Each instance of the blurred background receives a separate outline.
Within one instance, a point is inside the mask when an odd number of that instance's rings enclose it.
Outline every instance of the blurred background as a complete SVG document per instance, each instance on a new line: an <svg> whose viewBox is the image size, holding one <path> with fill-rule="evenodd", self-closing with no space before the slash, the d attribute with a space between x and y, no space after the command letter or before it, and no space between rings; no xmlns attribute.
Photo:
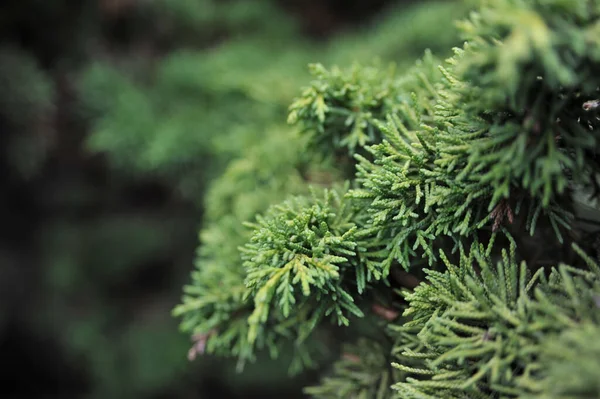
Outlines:
<svg viewBox="0 0 600 399"><path fill-rule="evenodd" d="M427 47L442 58L459 42L452 29L453 20L464 14L465 4L451 1L329 0L4 0L0 8L0 359L0 398L255 398L302 397L301 386L314 382L319 370L292 378L275 361L260 361L236 375L234 361L207 356L188 362L189 337L178 332L178 321L170 315L192 270L203 213L203 193L228 163L266 135L286 130L287 107L309 81L307 65L312 62L348 67L354 62L368 63L375 59L396 63L399 73L421 56Z"/></svg>

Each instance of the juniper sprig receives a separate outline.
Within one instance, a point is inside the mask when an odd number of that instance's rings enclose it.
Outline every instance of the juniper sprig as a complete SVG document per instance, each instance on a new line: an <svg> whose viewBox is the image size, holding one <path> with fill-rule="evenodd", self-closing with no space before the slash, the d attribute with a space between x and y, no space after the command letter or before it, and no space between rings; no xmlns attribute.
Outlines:
<svg viewBox="0 0 600 399"><path fill-rule="evenodd" d="M206 343L231 333L251 352L262 346L277 354L286 342L291 342L306 366L315 353L313 343L324 339L321 332L334 330L345 353L318 385L305 390L314 397L491 399L502 398L585 398L598 396L600 376L597 345L592 342L600 327L600 243L598 102L600 82L600 2L596 0L482 0L479 8L457 25L466 42L442 63L429 53L405 70L356 64L345 68L311 65L313 79L291 106L288 121L300 129L300 140L280 151L263 152L251 162L233 163L224 181L216 185L209 209L214 209L214 239L204 251L211 251L199 273L209 273L212 260L226 256L235 273L233 296L221 299L231 307L221 312L216 298L210 309L191 305L187 329L221 327ZM197 304L210 299L215 288L208 275L197 279ZM358 328L365 322L379 333L373 336ZM239 233L242 219L249 220L247 233ZM245 329L231 330L231 323L237 323Z"/></svg>
<svg viewBox="0 0 600 399"><path fill-rule="evenodd" d="M258 218L256 223L248 224L253 230L252 237L241 251L246 273L247 295L253 298L255 308L248 321L250 325L249 338L251 342L262 332L271 312L275 311L286 319L292 314L305 313L310 314L310 323L303 334L308 334L323 317L330 317L339 325L349 325L349 317L363 317L363 312L355 301L353 294L363 292L368 282L379 273L366 269L360 262L355 234L357 228L352 219L354 209L344 200L343 195L334 190L326 190L322 195L313 191L312 197L297 197L270 208L265 215Z"/></svg>
<svg viewBox="0 0 600 399"><path fill-rule="evenodd" d="M542 379L550 363L541 362L549 346L555 343L556 336L567 331L574 331L589 325L597 326L600 321L600 313L595 299L600 288L600 267L582 254L590 264L591 271L561 264L548 271L541 269L532 272L524 262L519 262L515 254L516 248L513 242L508 250L503 250L501 258L495 261L483 245L473 245L470 251L462 250L459 264L452 264L441 254L447 268L446 272L427 271L427 283L406 294L408 305L404 315L412 320L390 328L399 336L396 352L421 363L419 367L398 363L394 366L412 375L393 386L405 398L437 397L442 390L481 397L497 395L504 397L518 397L542 392ZM552 390L555 385L563 387L564 383L544 379L546 390Z"/></svg>

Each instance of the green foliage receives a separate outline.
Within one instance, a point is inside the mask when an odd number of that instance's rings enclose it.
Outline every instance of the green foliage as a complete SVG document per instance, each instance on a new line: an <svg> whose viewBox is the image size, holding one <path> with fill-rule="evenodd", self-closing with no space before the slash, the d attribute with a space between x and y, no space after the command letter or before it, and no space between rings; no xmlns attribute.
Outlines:
<svg viewBox="0 0 600 399"><path fill-rule="evenodd" d="M192 274L193 283L186 287L183 303L174 310L175 314L185 316L181 326L184 331L192 331L197 334L208 334L206 350L210 353L234 355L240 358L240 368L247 359L255 359L254 342L249 342L247 318L252 311L252 302L243 296L248 292L244 281L246 275L238 248L244 245L251 237L251 230L241 224L256 214L266 211L268 202L278 198L282 201L291 193L300 194L309 192L307 182L301 172L304 168L315 183L320 182L318 170L310 174L311 166L305 166L296 149L304 144L296 134L269 134L262 142L247 150L244 156L230 162L221 178L212 184L206 195L207 218L205 226L200 233L201 244L196 262L197 270ZM325 183L332 178L329 171L321 180ZM259 342L258 347L264 347L264 343Z"/></svg>
<svg viewBox="0 0 600 399"><path fill-rule="evenodd" d="M310 69L314 79L311 85L303 91L302 96L291 105L288 122L293 124L301 120L304 128L310 135L311 142L315 148L328 154L334 153L339 149L348 149L343 152L353 153L359 148L371 143L381 141L377 130L372 121L394 111L398 89L394 87L394 71L383 72L377 67L366 68L356 65L349 71L341 71L338 67L329 71L319 64L313 64Z"/></svg>
<svg viewBox="0 0 600 399"><path fill-rule="evenodd" d="M401 2L396 6L392 6L372 21L365 23L362 30L355 33L349 32L337 39L331 46L331 50L335 52L335 62L344 63L359 62L363 63L370 62L375 58L396 63L399 68L410 66L417 58L421 57L424 49L430 49L433 53L443 57L450 54L452 47L459 45L461 41L458 32L454 28L455 20L465 17L469 8L467 2L461 1L428 1L421 6L407 6Z"/></svg>
<svg viewBox="0 0 600 399"><path fill-rule="evenodd" d="M297 24L269 1L235 1L227 2L186 0L180 2L158 1L142 14L151 20L153 14L160 14L174 30L167 33L179 46L157 61L153 55L141 57L137 54L120 59L118 64L108 60L91 65L83 71L79 83L86 110L93 123L93 129L87 141L90 151L106 154L115 170L135 176L157 175L182 190L188 198L197 199L205 187L204 182L218 175L229 161L243 155L247 149L265 138L266 131L278 135L277 130L288 130L283 117L297 90L307 79L305 65L316 58L336 62L350 58L367 63L375 56L409 65L422 52L425 45L439 45L440 37L414 34L414 27L407 12L397 11L381 25L359 35L344 36L326 45L304 41L297 32ZM386 74L372 68L364 72L357 66L354 77L343 76L326 91L341 90L345 84L353 87L349 94L360 108L359 112L346 112L356 128L354 138L344 140L351 147L373 134L370 119L383 117L385 113L377 102L391 103L386 94L391 79L379 82ZM444 5L433 14L428 6L409 11L427 22L435 18L437 27L451 26L448 14L462 15L465 7ZM457 43L456 35L443 37L448 46ZM360 81L368 75L374 79L372 88ZM401 42L396 37L408 37ZM363 95L374 98L359 99Z"/></svg>
<svg viewBox="0 0 600 399"><path fill-rule="evenodd" d="M59 342L67 348L67 357L72 358L84 356L93 377L92 383L96 387L87 397L100 399L107 397L143 397L163 389L185 371L187 360L182 356L188 344L187 339L172 336L172 324L165 317L167 313L161 308L154 309L154 314L146 312L137 315L137 320L129 320L125 328L120 329L119 333L115 333L116 318L109 309L97 306L93 315L69 319L64 317L70 313L62 307L54 304L50 307L53 316L48 325L59 324L63 331ZM45 332L50 335L59 333L57 327ZM167 363L171 367L163 367Z"/></svg>
<svg viewBox="0 0 600 399"><path fill-rule="evenodd" d="M273 132L267 131L263 140L252 147L246 149L244 155L231 161L219 179L210 186L205 197L205 204L208 222L217 222L223 218L234 217L241 223L250 219L267 208L269 201L282 201L289 195L305 193L307 189L307 179L314 183L325 182L329 179L335 179L335 176L319 178L318 172L311 173L310 169L316 168L302 158L297 149L304 146L304 140L295 132L278 128ZM329 174L334 173L334 169L330 168Z"/></svg>
<svg viewBox="0 0 600 399"><path fill-rule="evenodd" d="M402 397L408 398L445 396L450 397L488 397L495 394L504 397L518 397L538 391L536 383L550 363L540 362L542 347L556 344L555 336L565 331L578 330L589 323L598 326L600 314L594 300L600 286L600 269L595 263L591 272L563 265L554 268L547 274L541 268L532 275L524 262L519 263L515 257L515 247L513 243L508 251L504 250L501 259L495 265L486 248L474 245L470 252L462 251L459 265L452 264L442 255L447 267L445 272L426 271L429 284L420 286L406 296L408 307L403 316L411 316L411 321L391 327L400 338L397 351L413 361L409 365L395 364L397 368L407 372L411 376L393 386Z"/></svg>
<svg viewBox="0 0 600 399"><path fill-rule="evenodd" d="M284 51L277 53L256 54L256 46L244 46L229 44L211 51L209 60L199 60L196 67L207 64L203 75L186 80L188 86L197 79L204 79L196 86L191 85L197 94L207 90L215 95L213 101L226 92L233 95L223 99L224 106L211 108L203 117L204 125L215 119L222 121L222 131L228 134L216 136L212 152L220 155L226 151L231 159L221 176L211 183L205 198L206 224L199 235L201 243L191 284L186 286L182 304L175 309L174 313L183 317L181 329L192 334L206 334L206 352L233 355L241 359L241 364L248 359L254 359L254 345L247 340L247 318L255 309L252 301L239 295L246 290L244 282L246 274L238 249L251 240L251 231L242 227L242 223L266 211L270 204L282 202L290 195L307 194L309 185L328 186L341 180L349 168L342 166L325 151L318 153L306 149L307 143L313 149L317 148L308 135L298 136L286 126L276 123L279 104L287 105L299 84L290 77L290 71L303 65L298 60L306 55L299 54L291 55ZM372 102L383 101L392 105L385 98L392 88L391 72L382 74L374 68L365 73L358 66L353 70L356 76L340 71L336 72L336 83L327 83L326 92L331 93L350 87L344 101L349 97L365 109L365 116L372 107L378 118L385 114ZM261 337L255 345L265 347L268 341L273 348L279 347L275 339ZM232 110L239 99L240 124L236 124L232 114L223 110ZM370 73L374 82L381 80L375 90L360 80ZM310 104L304 108L296 107L303 116L302 122L306 127ZM366 275L372 270L377 270L378 265L365 257ZM222 290L223 284L214 284L225 280L232 290ZM433 58L429 57L429 69L435 73ZM417 79L411 79L406 85L417 86ZM366 102L361 96L376 96ZM321 84L320 74L315 81L316 86ZM297 73L293 78L298 80L304 75ZM313 102L313 98L296 101ZM171 154L170 159L181 159ZM369 115L369 123L375 118ZM313 95L308 88L307 96Z"/></svg>
<svg viewBox="0 0 600 399"><path fill-rule="evenodd" d="M3 117L9 119L10 123L20 128L24 128L30 120L39 118L47 109L51 107L54 93L54 87L46 74L41 70L35 59L25 52L17 48L4 46L0 51L0 68L1 86L7 95L2 97L1 104Z"/></svg>
<svg viewBox="0 0 600 399"><path fill-rule="evenodd" d="M355 232L344 239L355 241L357 257L332 252L349 260L335 264L341 277L322 286L311 284L309 297L296 288L289 318L284 317L275 292L267 320L254 342L250 342L248 319L257 309L239 249L260 235L242 224L294 195L305 196L288 215L302 216L314 206L309 186L335 187L354 174L353 151L369 157L360 132L347 139L347 126L323 129L324 143L336 134L344 144L337 158L315 146L305 148L314 139L285 124L286 109L309 79L308 62L343 65L335 83L330 73L314 78L324 84L334 106L356 118L348 103L363 107L358 115L378 143L382 137L377 120L402 110L411 90L421 95L419 73L398 77L428 47L443 57L458 43L458 33L448 34L453 18L464 14L463 4L437 2L407 9L403 4L383 12L360 32L347 31L326 41L309 41L299 30L299 19L310 19L311 9L269 0L85 1L77 3L10 0L0 16L5 42L0 51L0 123L2 130L2 205L5 231L1 257L16 265L7 276L9 301L3 300L2 325L44 339L43 351L28 341L17 365L41 367L54 342L61 346L54 366L65 353L83 381L89 398L188 397L189 385L202 386L205 378L223 379L223 369L231 364L209 357L185 368L188 342L165 317L191 256L198 214L204 211L195 270L176 313L183 318L181 328L194 338L189 356L199 358L202 353L238 357L240 363L255 359L259 365L246 367L244 376L232 375L228 384L243 397L247 386L295 385L282 375L290 363L292 371L326 364L341 344L364 335L359 326L382 328L369 317L375 303L390 299L387 280L368 283L369 277L381 278L380 245ZM350 366L354 377L344 382L347 391L370 396L375 380L380 394L393 378L387 345L364 345L359 341L372 377L361 379L362 363ZM348 233L337 226L339 207L333 200L330 214L318 213L334 238ZM360 230L369 217L352 198L339 198ZM306 319L317 320L315 293L323 291L321 305L334 311L307 328ZM331 252L325 235L322 245L304 236L305 250ZM350 298L366 317L349 317ZM424 74L440 74L432 57ZM265 366L265 347L279 360ZM338 85L348 86L349 97L337 96ZM37 381L36 370L26 370L20 375ZM342 289L350 296L332 299L331 293ZM269 213L268 219L277 225L284 217ZM60 367L60 375L71 381L69 369ZM337 320L351 319L348 327L337 327ZM299 117L298 123L307 126L309 114ZM426 91L419 106L429 107ZM392 60L396 67L377 69ZM280 232L282 241L292 230ZM351 61L359 62L347 73Z"/></svg>
<svg viewBox="0 0 600 399"><path fill-rule="evenodd" d="M388 265L395 259L406 268L419 246L430 262L435 260L433 242L439 235L464 236L489 225L495 230L504 222L510 224L520 209L525 208L528 228L532 235L541 214L550 221L559 241L563 241L563 230L570 227L572 216L568 208L561 205L566 189L576 183L595 185L597 141L593 119L583 108L584 102L595 94L598 83L591 83L592 89L585 89L589 82L579 79L570 86L544 86L545 79L556 80L559 72L546 61L531 73L518 77L524 81L517 85L520 91L511 98L504 81L515 82L520 63L512 67L513 75L503 75L499 72L501 57L491 55L500 52L507 57L517 52L501 42L502 35L508 36L511 31L494 26L499 21L512 21L514 10L522 7L543 22L552 14L552 23L556 24L569 17L561 13L557 23L550 6L539 6L539 11L529 10L529 3L491 2L489 7L471 17L472 23L462 24L469 40L464 50L458 50L445 67L441 67L442 78L423 83L423 87L435 87L434 108L390 115L387 127L381 127L385 134L383 143L372 146L373 161L361 157L357 177L363 187L355 196L371 201L372 229L378 227L378 237L394 240L386 247L390 253L385 260ZM578 29L580 38L567 44L575 46L581 43L593 23L595 14L587 13L587 20L572 22L568 32ZM581 58L571 61L583 68L595 68L594 57L581 54ZM548 47L544 54L567 52L571 49ZM552 33L563 39L571 36L559 29ZM495 101L485 99L489 92L499 96ZM520 24L512 34L520 37ZM513 42L521 45L519 40L507 38Z"/></svg>
<svg viewBox="0 0 600 399"><path fill-rule="evenodd" d="M597 121L593 112L585 111L584 102L598 98L600 82L597 77L600 58L600 46L597 40L599 10L597 2L531 1L485 1L480 11L461 24L463 35L469 41L464 53L456 63L456 70L461 79L470 82L459 89L456 101L462 103L461 112L478 114L488 121L487 140L481 140L470 147L470 164L479 166L478 158L484 158L486 165L481 167L481 181L496 187L505 187L502 196L509 197L508 190L525 189L532 197L540 199L545 207L566 191L571 180L595 185L590 176L598 170L596 155L598 151ZM502 158L482 155L492 153L502 154Z"/></svg>
<svg viewBox="0 0 600 399"><path fill-rule="evenodd" d="M389 388L390 383L397 379L399 372L390 366L389 348L385 348L379 343L372 340L361 339L355 344L345 346L342 357L333 366L332 376L325 377L320 386L306 388L304 392L315 398L323 399L344 397L345 398L365 398L384 399L393 397L393 393Z"/></svg>
<svg viewBox="0 0 600 399"><path fill-rule="evenodd" d="M108 153L112 166L133 174L159 174L171 179L188 195L194 195L202 187L200 183L212 175L210 168L219 167L223 161L239 155L259 139L261 133L272 128L276 115L284 112L289 97L284 93L289 84L271 68L265 68L261 59L254 54L254 44L247 41L238 45L232 44L211 56L189 52L175 53L164 59L150 78L152 82L151 86L127 77L113 68L105 66L90 68L82 78L82 90L90 94L86 101L103 116L95 124L95 131L88 141L91 150ZM263 88L272 83L282 91L279 100L273 91L270 98L264 98ZM246 59L243 65L237 62L240 58ZM131 114L137 114L133 121ZM288 60L280 59L285 64Z"/></svg>
<svg viewBox="0 0 600 399"><path fill-rule="evenodd" d="M600 389L597 371L600 367L599 361L600 357L600 351L597 338L600 332L597 325L582 323L575 328L567 329L554 339L548 340L544 343L541 351L539 363L547 366L547 370L539 385L535 385L536 395L529 395L525 397L550 398L554 399L565 398L580 398L595 397L600 394Z"/></svg>
<svg viewBox="0 0 600 399"><path fill-rule="evenodd" d="M600 20L599 2L487 0L459 26L466 43L442 64L429 51L411 67L360 62L342 68L311 64L312 81L290 105L288 123L299 126L300 138L282 133L281 147L269 139L232 162L207 196L207 217L210 223L201 234L203 242L193 280L175 314L183 316L182 330L206 336L207 350L253 360L255 350L265 348L278 357L287 342L293 345L302 366L313 365L314 343L323 340L322 331L348 332L341 342L359 342L333 366L332 373L306 392L316 397L439 398L585 397L597 393L600 370L593 347L585 354L586 342L599 327L598 297L600 268L588 254L598 252L598 96L597 28ZM383 319L373 325L391 345L374 340L357 326L374 318ZM315 172L325 174L325 190L306 195ZM578 358L583 359L568 383L559 377ZM243 221L252 230L244 232L241 227ZM544 258L531 254L534 247ZM384 308L378 300L387 295Z"/></svg>
<svg viewBox="0 0 600 399"><path fill-rule="evenodd" d="M262 331L274 303L284 319L289 319L292 313L297 317L308 316L307 320L297 319L295 326L307 326L299 332L300 340L308 335L323 316L330 316L338 325L348 325L350 316L362 317L363 313L355 303L348 284L348 272L351 281L356 280L358 292L362 292L373 273L361 266L355 237L356 225L352 222L353 209L342 200L343 193L326 190L322 198L314 192L308 202L306 197L297 197L281 205L270 208L264 217L259 217L256 223L251 225L253 232L252 237L242 251L246 273L246 286L249 290L247 294L254 299L254 309L248 320L250 325L249 339L252 343Z"/></svg>
<svg viewBox="0 0 600 399"><path fill-rule="evenodd" d="M27 52L15 47L5 45L0 48L0 87L4 93L0 100L0 117L5 128L16 132L16 136L8 142L7 155L10 163L22 177L29 178L33 177L39 170L46 158L51 146L54 132L51 122L51 115L54 110L55 88L51 78L40 67L35 59L30 56Z"/></svg>
<svg viewBox="0 0 600 399"><path fill-rule="evenodd" d="M267 0L261 0L250 2L239 0L221 2L213 0L185 0L174 2L167 0L160 0L153 3L146 12L152 14L153 19L162 18L170 22L171 35L179 38L188 36L198 40L214 40L215 36L227 34L239 38L249 34L275 40L282 40L297 39L298 32L297 21L282 11L274 2Z"/></svg>
<svg viewBox="0 0 600 399"><path fill-rule="evenodd" d="M251 309L249 303L244 297L246 291L244 283L244 277L238 266L238 261L234 254L225 247L223 255L215 259L203 257L198 258L202 263L202 269L194 272L192 276L192 284L184 288L184 296L181 304L175 308L174 315L185 315L180 328L185 331L192 331L206 342L206 349L202 348L201 352L237 356L242 363L249 359L254 359L254 353L252 345L248 341L248 327L246 319ZM227 259L231 261L228 263L220 263Z"/></svg>
<svg viewBox="0 0 600 399"><path fill-rule="evenodd" d="M285 128L281 118L304 74L303 66L309 61L302 42L294 33L292 20L267 1L252 2L236 1L230 3L185 1L181 2L159 2L149 12L166 12L166 19L172 18L177 27L182 28L188 23L198 24L192 32L170 32L173 36L189 38L176 42L180 45L156 61L152 55L144 57L134 54L121 60L119 64L108 61L92 64L81 73L79 89L83 96L86 114L92 119L93 130L86 143L92 152L107 154L112 167L131 176L157 176L182 191L187 198L199 199L206 182L230 160L239 156L264 137L265 131ZM234 35L227 41L203 42L208 34L202 29ZM270 29L278 29L277 41L264 42L274 34Z"/></svg>
<svg viewBox="0 0 600 399"><path fill-rule="evenodd" d="M382 133L377 121L383 119L388 115L402 113L408 118L414 118L416 111L432 110L432 101L437 95L434 88L429 81L438 76L437 63L430 52L426 52L425 57L417 63L403 79L398 79L393 65L387 70L381 70L379 65L364 67L357 64L347 70L342 70L336 67L328 70L318 63L310 66L314 79L290 107L288 122L293 124L300 123L303 131L310 141L310 150L332 155L345 156L357 154L366 155L364 149L367 145L382 142Z"/></svg>
<svg viewBox="0 0 600 399"><path fill-rule="evenodd" d="M231 354L240 357L240 368L246 360L255 360L255 348L268 348L274 357L282 348L282 337L294 340L298 357L294 359L293 368L304 367L312 362L305 342L322 319L329 316L338 323L347 325L349 315L362 316L362 312L347 291L358 289L347 284L354 281L354 273L362 272L363 285L357 288L362 291L372 275L368 270L354 271L350 280L346 275L348 269L353 269L358 258L353 245L348 244L356 228L351 220L353 210L346 207L338 192L326 190L322 196L314 193L312 197L300 197L270 209L252 225L251 232L241 260L235 247L231 243L223 247L223 239L230 236L235 244L237 236L243 241L248 234L236 229L240 226L232 217L203 231L203 244L198 261L199 268L193 275L194 283L186 287L183 303L174 310L175 315L185 315L181 329L207 335L207 353ZM270 242L265 246L252 243ZM321 308L314 312L315 303ZM230 226L230 230L225 231L224 226ZM262 241L266 235L272 238ZM336 247L324 249L327 245Z"/></svg>

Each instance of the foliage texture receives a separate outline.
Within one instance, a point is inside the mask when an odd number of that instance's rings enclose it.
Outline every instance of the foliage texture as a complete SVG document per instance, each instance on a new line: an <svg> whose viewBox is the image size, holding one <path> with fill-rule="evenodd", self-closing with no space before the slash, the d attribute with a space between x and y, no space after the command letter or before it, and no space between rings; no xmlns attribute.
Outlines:
<svg viewBox="0 0 600 399"><path fill-rule="evenodd" d="M587 398L599 395L600 367L594 335L600 330L598 205L600 80L600 2L596 0L483 0L457 25L464 41L443 63L429 50L413 66L360 62L344 68L311 64L312 81L290 105L288 123L297 126L299 144L290 158L289 186L277 185L282 191L269 193L262 210L249 201L245 234L241 233L237 250L224 250L232 263L236 257L243 267L214 269L236 277L222 304L235 303L243 310L205 311L205 300L220 306L209 293L217 289L204 277L195 278L175 313L184 316L183 329L207 335L209 327L219 330L211 339L217 345L234 334L239 345L228 353L251 359L255 350L267 346L275 356L286 341L296 346L296 357L308 359L320 343L337 337L338 360L320 384L305 390L317 398ZM211 260L197 262L199 276L211 269ZM295 362L294 370L315 364L308 360ZM228 245L224 235L211 245ZM241 229L243 219L227 226ZM274 172L270 182L281 182Z"/></svg>

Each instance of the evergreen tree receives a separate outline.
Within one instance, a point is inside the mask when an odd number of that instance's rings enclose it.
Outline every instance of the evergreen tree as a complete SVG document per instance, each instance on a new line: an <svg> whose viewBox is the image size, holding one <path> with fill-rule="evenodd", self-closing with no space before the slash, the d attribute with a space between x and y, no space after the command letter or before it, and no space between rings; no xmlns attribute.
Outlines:
<svg viewBox="0 0 600 399"><path fill-rule="evenodd" d="M483 0L458 26L465 44L444 62L429 51L411 68L390 68L375 63L342 68L311 65L312 81L291 105L288 121L298 129L266 138L243 159L232 162L207 195L207 224L202 233L197 267L174 314L182 318L181 329L194 336L190 358L207 352L237 357L240 370L265 349L275 358L292 346L291 372L328 363L335 355L339 358L319 385L305 389L316 398L589 398L600 396L600 360L597 339L600 330L599 193L600 0Z"/></svg>
<svg viewBox="0 0 600 399"><path fill-rule="evenodd" d="M262 362L237 376L229 360L203 357L187 368L188 337L178 333L169 312L186 278L196 239L194 231L204 213L198 262L202 270L198 285L212 289L209 303L222 318L253 310L253 298L239 298L245 291L238 249L254 236L242 223L292 195L310 195L309 185L325 187L338 183L351 169L339 170L327 155L318 161L297 149L309 139L285 123L286 110L301 85L310 78L305 65L312 59L341 64L378 57L398 62L399 69L413 62L427 45L442 55L458 42L457 34L446 34L454 16L462 15L465 8L446 1L408 8L401 1L373 21L371 11L386 2L300 0L291 3L274 0L162 0L154 1L120 0L66 1L7 0L1 5L0 86L1 168L0 180L3 228L0 232L0 270L3 275L0 306L0 344L9 373L4 373L2 395L32 397L56 389L56 395L92 398L182 397L197 392L246 397L254 392L299 392L297 385L306 375L290 381L282 364L292 360L297 371L308 363L325 364L330 360L321 340L305 341L312 358L293 357L305 353L277 335L272 348L279 350L279 362ZM312 10L328 11L333 18L316 21L329 36L311 37ZM312 208L300 198L288 210L302 218ZM210 347L228 355L240 334L232 333L230 344ZM336 209L339 201L315 192L315 198ZM346 232L332 218L331 232ZM238 317L238 328L249 329L244 317ZM301 244L321 246L309 236ZM208 319L206 326L221 324L218 319ZM293 335L298 328L280 325ZM330 289L310 285L312 291ZM204 342L197 336L197 349ZM243 340L238 347L246 354ZM257 241L256 252L264 251Z"/></svg>

